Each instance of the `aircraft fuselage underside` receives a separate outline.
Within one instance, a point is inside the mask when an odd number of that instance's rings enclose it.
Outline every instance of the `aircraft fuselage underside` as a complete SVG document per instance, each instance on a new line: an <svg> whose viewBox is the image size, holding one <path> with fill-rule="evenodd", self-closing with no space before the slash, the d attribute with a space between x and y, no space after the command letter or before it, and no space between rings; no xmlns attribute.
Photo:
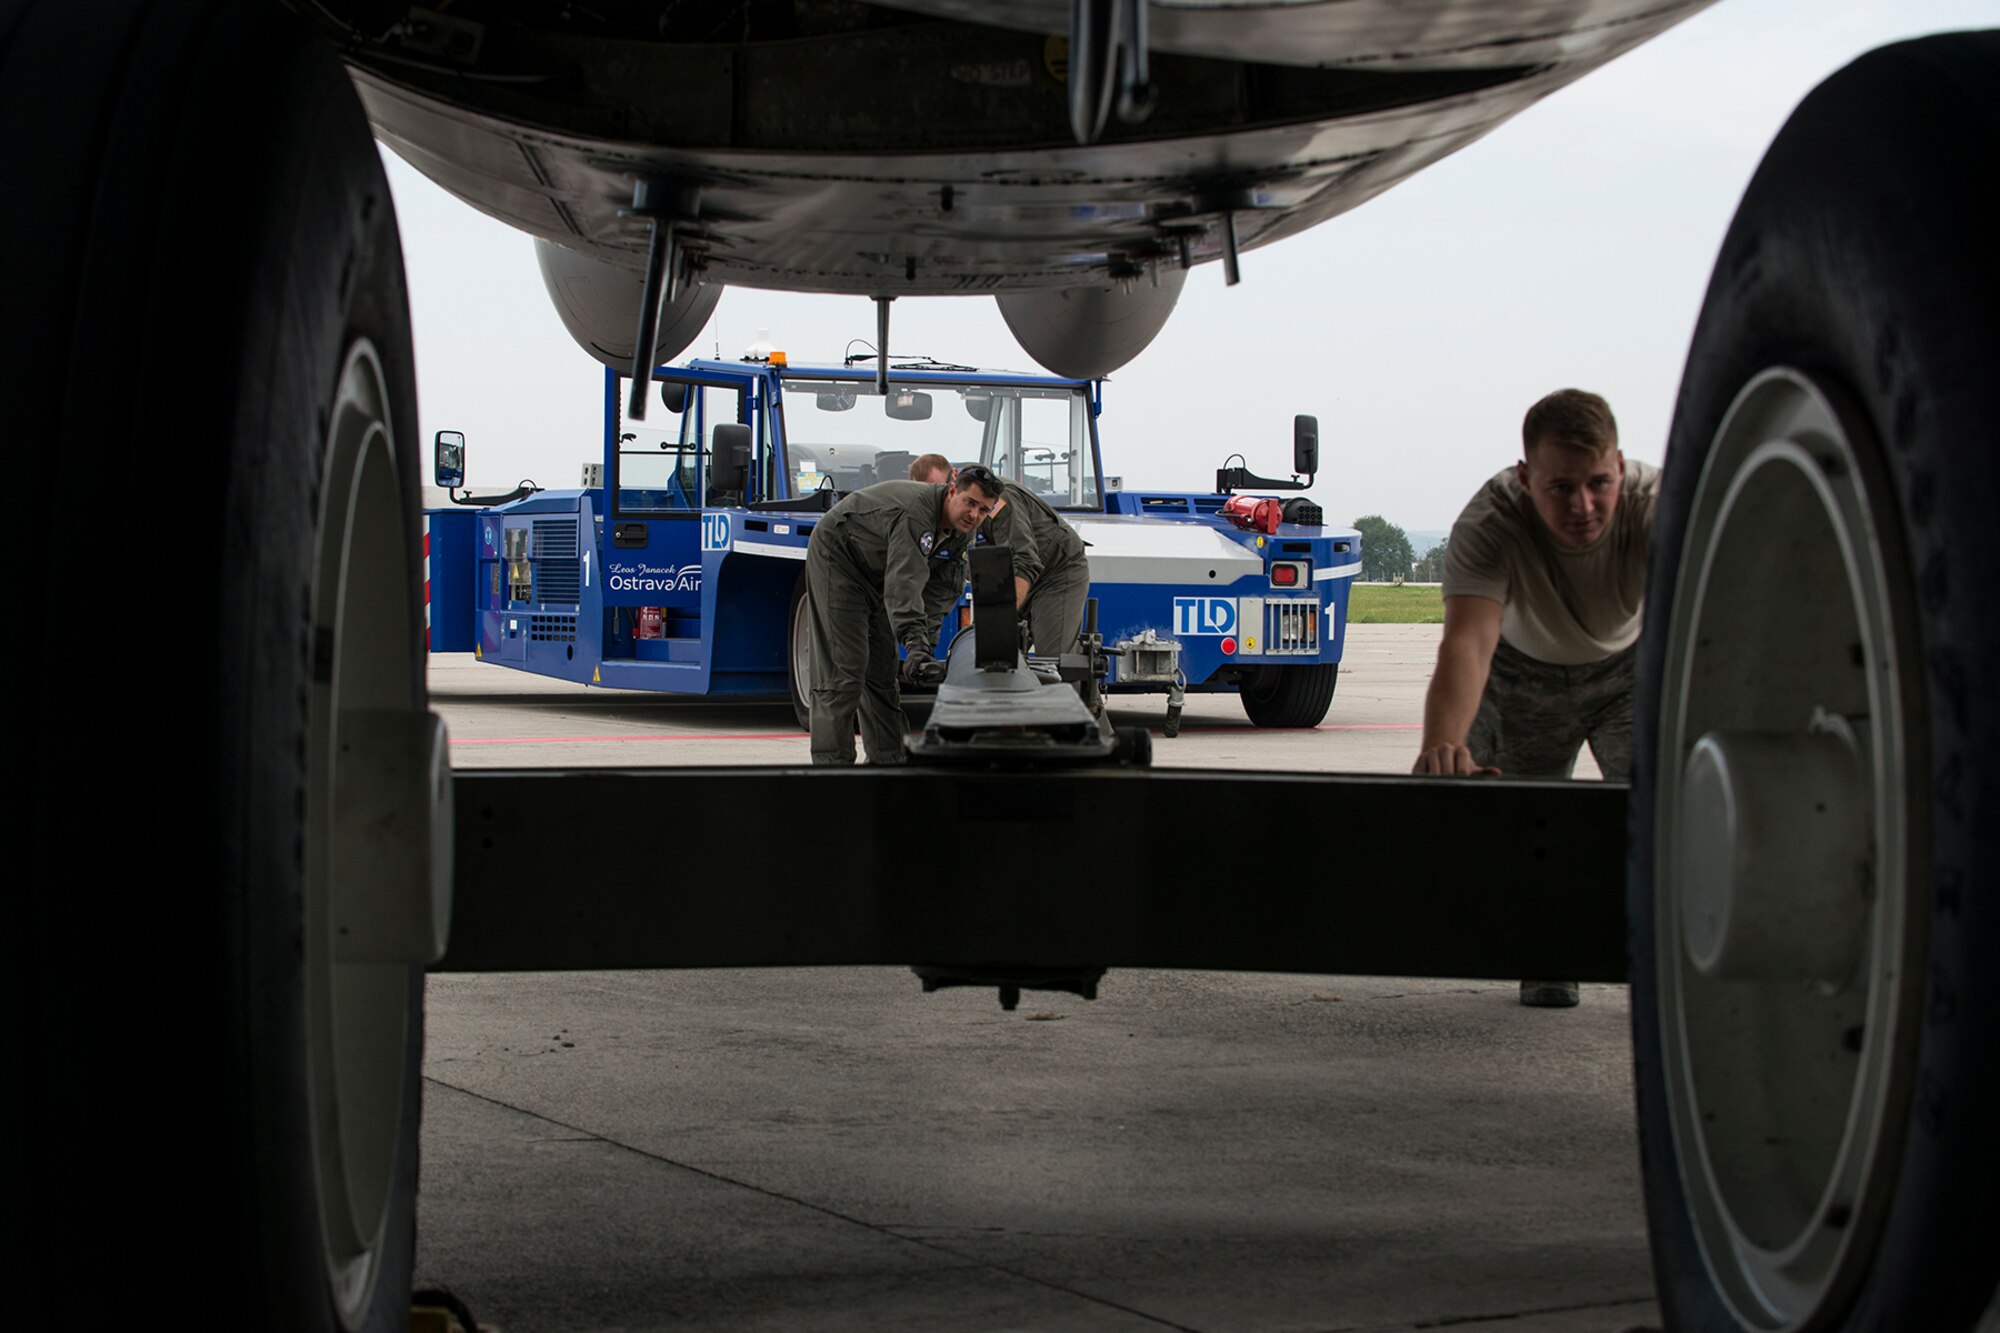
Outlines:
<svg viewBox="0 0 2000 1333"><path fill-rule="evenodd" d="M436 182L487 213L547 241L635 272L645 267L648 221L627 215L636 179L659 181L691 277L757 288L878 295L960 294L1150 281L1156 265L1188 267L1294 234L1360 204L1707 3L1625 3L1578 6L1428 5L1426 23L1380 5L1290 6L1285 22L1244 5L1199 26L1187 15L1160 15L1154 30L1152 114L1136 125L1111 119L1099 142L1079 147L1069 128L1065 40L1042 33L899 15L886 22L775 40L693 41L534 28L497 18L498 5L460 5L431 32L348 49L347 60L377 136ZM1290 30L1306 39L1287 48L1273 39ZM1158 49L1172 39L1202 56Z"/></svg>

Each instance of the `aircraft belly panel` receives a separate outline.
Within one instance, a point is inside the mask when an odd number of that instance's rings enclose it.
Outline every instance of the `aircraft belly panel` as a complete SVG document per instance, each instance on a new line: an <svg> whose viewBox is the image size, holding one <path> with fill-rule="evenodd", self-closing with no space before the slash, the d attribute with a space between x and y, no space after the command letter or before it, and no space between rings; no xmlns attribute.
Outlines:
<svg viewBox="0 0 2000 1333"><path fill-rule="evenodd" d="M1421 68L1475 68L1561 61L1589 51L1605 59L1710 4L1714 0L1148 0L1149 45L1156 50L1286 64ZM879 0L889 6L945 18L1050 34L1068 33L1070 0Z"/></svg>
<svg viewBox="0 0 2000 1333"><path fill-rule="evenodd" d="M1712 0L1149 0L1151 114L1136 125L1113 120L1090 147L1078 146L1069 127L1068 0L901 0L907 20L857 23L839 9L800 8L721 38L689 17L648 26L599 15L595 28L523 17L524 11L468 0L445 19L348 48L347 61L378 137L470 205L546 240L637 273L646 253L648 224L624 215L640 177L664 185L680 261L702 281L786 290L931 295L1048 289L1144 279L1161 264L1189 267L1291 235L1349 209L1479 137L1529 105L1708 4Z"/></svg>
<svg viewBox="0 0 2000 1333"><path fill-rule="evenodd" d="M1182 139L970 153L843 154L737 153L589 142L488 119L416 95L357 70L356 81L378 136L412 165L476 208L542 238L638 271L644 261L644 224L620 215L636 173L669 178L682 199L676 237L694 252L706 280L783 290L931 295L1069 286L1084 272L1125 264L1136 277L1151 263L1201 263L1222 257L1224 215L1233 216L1240 250L1253 249L1341 213L1476 139L1559 84L1542 73L1485 92L1334 120L1274 126ZM940 191L946 182L953 188L948 211Z"/></svg>

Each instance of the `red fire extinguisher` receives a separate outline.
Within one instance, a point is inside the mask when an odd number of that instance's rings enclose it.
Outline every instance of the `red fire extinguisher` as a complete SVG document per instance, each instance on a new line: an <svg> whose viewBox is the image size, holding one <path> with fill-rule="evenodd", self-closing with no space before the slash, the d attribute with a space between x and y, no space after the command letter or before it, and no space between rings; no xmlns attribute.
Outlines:
<svg viewBox="0 0 2000 1333"><path fill-rule="evenodd" d="M1223 504L1220 513L1239 529L1275 534L1282 517L1282 507L1277 499L1246 496L1231 496Z"/></svg>
<svg viewBox="0 0 2000 1333"><path fill-rule="evenodd" d="M641 639L659 639L663 637L663 616L661 608L654 606L638 608L637 637Z"/></svg>

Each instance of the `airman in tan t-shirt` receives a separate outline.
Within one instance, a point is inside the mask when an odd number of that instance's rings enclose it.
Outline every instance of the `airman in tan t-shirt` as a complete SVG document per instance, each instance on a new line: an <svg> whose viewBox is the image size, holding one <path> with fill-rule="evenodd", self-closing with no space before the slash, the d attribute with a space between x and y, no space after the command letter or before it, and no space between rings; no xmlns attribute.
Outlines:
<svg viewBox="0 0 2000 1333"><path fill-rule="evenodd" d="M1595 394L1567 388L1547 396L1530 409L1523 423L1523 460L1490 480L1468 503L1448 538L1443 579L1445 618L1437 665L1426 696L1423 735L1414 773L1456 775L1509 773L1528 777L1568 777L1581 746L1587 742L1606 777L1622 780L1630 770L1633 648L1640 630L1650 529L1659 476L1656 468L1623 458L1609 404ZM1522 982L1523 1004L1562 1006L1578 1002L1574 982Z"/></svg>

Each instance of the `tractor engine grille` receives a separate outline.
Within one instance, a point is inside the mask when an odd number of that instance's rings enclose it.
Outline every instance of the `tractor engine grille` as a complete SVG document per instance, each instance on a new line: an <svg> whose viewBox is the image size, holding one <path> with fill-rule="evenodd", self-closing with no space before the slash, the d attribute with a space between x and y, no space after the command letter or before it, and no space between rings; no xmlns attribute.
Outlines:
<svg viewBox="0 0 2000 1333"><path fill-rule="evenodd" d="M531 555L535 563L535 600L544 603L575 603L580 600L581 566L578 556L578 520L572 519L537 519L532 522Z"/></svg>
<svg viewBox="0 0 2000 1333"><path fill-rule="evenodd" d="M535 566L535 600L543 604L576 604L580 599L581 575L580 561L572 560L538 561Z"/></svg>

